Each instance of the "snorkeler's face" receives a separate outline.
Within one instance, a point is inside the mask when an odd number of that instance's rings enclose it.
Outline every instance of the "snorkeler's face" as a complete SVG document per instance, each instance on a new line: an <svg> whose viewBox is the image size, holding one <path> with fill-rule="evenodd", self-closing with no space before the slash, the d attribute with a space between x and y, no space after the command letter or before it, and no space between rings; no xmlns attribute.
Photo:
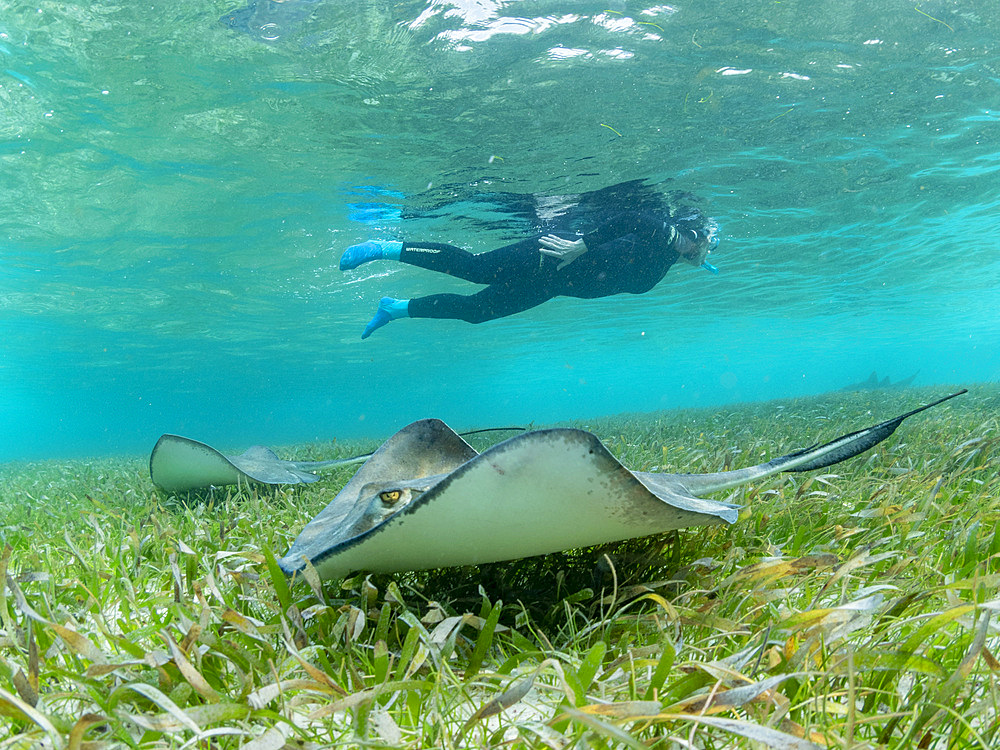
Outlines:
<svg viewBox="0 0 1000 750"><path fill-rule="evenodd" d="M720 229L718 223L713 218L707 218L702 229L696 231L692 230L682 231L682 237L690 233L691 241L688 245L689 249L686 253L683 249L678 250L686 261L697 267L704 267L716 274L718 270L706 262L706 256L718 246Z"/></svg>
<svg viewBox="0 0 1000 750"><path fill-rule="evenodd" d="M706 237L691 230L681 230L675 247L681 259L690 264L697 267L702 265L710 250L718 243L711 236Z"/></svg>

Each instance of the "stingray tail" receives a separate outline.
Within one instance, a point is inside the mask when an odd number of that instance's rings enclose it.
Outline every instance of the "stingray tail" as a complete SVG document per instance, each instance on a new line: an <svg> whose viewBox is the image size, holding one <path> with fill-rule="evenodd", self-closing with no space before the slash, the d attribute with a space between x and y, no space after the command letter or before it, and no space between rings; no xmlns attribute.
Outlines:
<svg viewBox="0 0 1000 750"><path fill-rule="evenodd" d="M731 471L699 475L677 475L692 494L710 493L731 488L783 472L805 472L826 467L859 455L889 437L905 419L968 391L964 389L889 420L867 428L846 434L822 445L817 444L771 460L763 464Z"/></svg>
<svg viewBox="0 0 1000 750"><path fill-rule="evenodd" d="M798 472L809 471L829 466L858 455L888 438L897 428L907 418L967 392L967 388L939 399L904 414L870 427L847 434L822 445L809 448L775 459L774 464L787 472ZM783 463L789 462L806 455L816 455L812 460L784 467Z"/></svg>

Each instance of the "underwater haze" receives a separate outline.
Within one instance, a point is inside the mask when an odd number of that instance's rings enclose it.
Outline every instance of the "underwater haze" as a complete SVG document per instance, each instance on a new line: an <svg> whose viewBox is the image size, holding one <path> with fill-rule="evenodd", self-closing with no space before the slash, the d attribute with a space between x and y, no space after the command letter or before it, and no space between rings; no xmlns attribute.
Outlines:
<svg viewBox="0 0 1000 750"><path fill-rule="evenodd" d="M435 416L460 429L764 400L825 392L865 381L871 373L925 385L995 381L1000 340L1000 8L974 0L680 0L677 4L477 0L262 0L243 7L226 0L109 4L6 0L0 17L0 460L144 452L166 431L224 447L387 435L414 419ZM516 316L477 325L448 320L399 320L360 340L379 299L475 288L410 266L380 262L342 273L337 266L343 248L370 238L446 241L479 253L530 235L535 227L510 207L521 201L540 206L634 179L659 189L694 192L723 228L712 274L678 264L650 293L589 300L559 298Z"/></svg>

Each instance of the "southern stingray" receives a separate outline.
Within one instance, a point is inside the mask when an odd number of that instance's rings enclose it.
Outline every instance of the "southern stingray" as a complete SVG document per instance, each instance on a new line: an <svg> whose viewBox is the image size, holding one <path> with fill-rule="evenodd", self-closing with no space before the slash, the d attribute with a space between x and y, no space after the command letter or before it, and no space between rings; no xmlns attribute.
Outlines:
<svg viewBox="0 0 1000 750"><path fill-rule="evenodd" d="M309 561L323 578L336 579L354 571L391 572L496 562L640 537L680 528L736 522L740 506L699 498L782 472L801 472L824 468L859 454L888 438L906 418L967 391L963 390L878 424L746 469L704 474L673 474L630 471L617 460L594 434L578 429L548 429L523 433L479 453L440 420L428 419L412 423L388 439L356 473L334 500L303 529L279 564L288 576L301 572Z"/></svg>
<svg viewBox="0 0 1000 750"><path fill-rule="evenodd" d="M240 455L228 456L204 443L178 435L164 434L158 440L151 453L149 465L151 479L155 485L166 492L179 493L237 484L266 484L270 485L312 483L322 479L315 471L360 463L372 456L367 454L347 458L321 461L298 461L281 459L270 449L261 445L252 446ZM461 434L466 436L487 432L524 430L518 427L476 429Z"/></svg>
<svg viewBox="0 0 1000 750"><path fill-rule="evenodd" d="M313 472L321 469L363 462L369 455L326 461L294 461L282 460L270 449L264 446L253 446L240 455L228 456L201 442L177 435L165 434L159 438L150 456L150 475L154 484L164 491L176 493L242 483L285 484L309 483L318 481L321 477Z"/></svg>
<svg viewBox="0 0 1000 750"><path fill-rule="evenodd" d="M867 390L882 389L905 389L911 385L919 373L919 369L917 372L907 378L892 382L888 376L879 379L877 375L877 371L872 371L868 379L857 383L846 386L838 390L845 391Z"/></svg>

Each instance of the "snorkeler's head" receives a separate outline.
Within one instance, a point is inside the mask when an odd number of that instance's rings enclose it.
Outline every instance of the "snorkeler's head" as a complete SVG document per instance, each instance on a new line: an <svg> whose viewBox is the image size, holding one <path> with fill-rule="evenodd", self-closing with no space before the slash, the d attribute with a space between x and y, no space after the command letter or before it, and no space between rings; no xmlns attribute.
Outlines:
<svg viewBox="0 0 1000 750"><path fill-rule="evenodd" d="M717 269L706 260L708 254L714 250L719 244L719 224L713 219L705 215L700 209L688 206L684 206L674 212L669 222L683 238L690 240L692 246L690 252L680 253L683 259L692 265L705 268L713 273L719 273Z"/></svg>

